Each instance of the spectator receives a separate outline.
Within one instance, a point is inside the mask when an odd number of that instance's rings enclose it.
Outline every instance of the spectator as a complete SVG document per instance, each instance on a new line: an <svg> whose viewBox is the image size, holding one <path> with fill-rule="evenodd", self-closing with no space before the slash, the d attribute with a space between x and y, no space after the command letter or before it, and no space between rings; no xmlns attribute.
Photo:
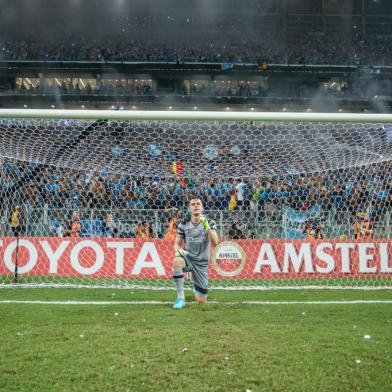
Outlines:
<svg viewBox="0 0 392 392"><path fill-rule="evenodd" d="M307 234L307 240L323 239L324 237L322 231L325 227L323 223L321 223L319 219L311 217L309 217L304 223L302 227L302 232L303 234Z"/></svg>
<svg viewBox="0 0 392 392"><path fill-rule="evenodd" d="M58 225L56 229L57 238L58 237L64 237L66 236L67 226L65 222L66 221L61 220Z"/></svg>
<svg viewBox="0 0 392 392"><path fill-rule="evenodd" d="M244 205L245 200L245 196L246 184L242 181L244 180L240 179L235 186L236 198L237 202L237 206L241 210Z"/></svg>
<svg viewBox="0 0 392 392"><path fill-rule="evenodd" d="M229 238L234 239L245 239L246 237L244 233L244 226L240 224L238 217L235 217L229 228L228 235Z"/></svg>
<svg viewBox="0 0 392 392"><path fill-rule="evenodd" d="M81 235L82 230L81 229L80 216L78 212L74 212L72 216L72 220L71 227L70 236L74 238L79 238Z"/></svg>
<svg viewBox="0 0 392 392"><path fill-rule="evenodd" d="M165 212L169 214L169 223L167 231L165 237L165 239L171 240L175 240L177 235L177 228L182 218L178 208L167 208L166 207Z"/></svg>
<svg viewBox="0 0 392 392"><path fill-rule="evenodd" d="M356 220L352 227L352 228L354 232L354 238L357 239L372 239L373 237L373 229L369 216L366 212L362 211L359 211L356 216Z"/></svg>
<svg viewBox="0 0 392 392"><path fill-rule="evenodd" d="M21 206L17 205L12 213L11 218L11 228L12 232L15 237L19 237L22 228L21 223L21 214L20 207Z"/></svg>
<svg viewBox="0 0 392 392"><path fill-rule="evenodd" d="M141 238L145 239L152 238L152 230L150 226L150 224L145 221L138 221L133 231L136 237L137 238Z"/></svg>
<svg viewBox="0 0 392 392"><path fill-rule="evenodd" d="M109 213L106 218L105 222L104 223L104 233L106 238L110 238L117 237L118 231L117 226L114 220L113 214Z"/></svg>

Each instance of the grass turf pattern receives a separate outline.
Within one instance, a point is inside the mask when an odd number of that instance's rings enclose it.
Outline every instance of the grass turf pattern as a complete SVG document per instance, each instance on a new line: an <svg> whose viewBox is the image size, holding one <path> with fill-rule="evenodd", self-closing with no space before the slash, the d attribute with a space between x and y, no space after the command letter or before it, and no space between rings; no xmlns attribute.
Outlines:
<svg viewBox="0 0 392 392"><path fill-rule="evenodd" d="M313 305L309 304L281 305L224 305L230 301L325 301L392 300L392 292L387 290L370 291L352 290L285 290L281 291L212 291L209 298L217 303L204 305L190 304L182 311L174 311L170 305L117 305L93 306L88 304L72 306L8 304L0 303L0 348L0 390L9 391L110 391L289 391L389 391L392 384L392 304ZM174 291L79 289L17 289L0 289L0 300L87 301L172 301L175 295ZM187 291L188 300L193 299Z"/></svg>

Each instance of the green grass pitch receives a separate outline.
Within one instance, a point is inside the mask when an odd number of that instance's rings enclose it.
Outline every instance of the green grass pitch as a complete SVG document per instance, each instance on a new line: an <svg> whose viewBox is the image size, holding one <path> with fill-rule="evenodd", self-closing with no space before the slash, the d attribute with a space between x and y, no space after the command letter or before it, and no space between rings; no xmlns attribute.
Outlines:
<svg viewBox="0 0 392 392"><path fill-rule="evenodd" d="M192 304L190 296L187 308L175 312L167 302L174 300L175 291L88 289L8 289L0 289L0 391L230 391L370 391L379 392L392 390L392 303L345 303L341 301L392 301L392 290L324 290L212 291L210 295L211 303L204 305ZM5 303L14 300L47 301L118 302L101 305L89 303L78 305ZM159 304L119 304L123 302L158 300ZM309 304L308 301L339 301L338 304ZM270 303L258 304L232 303L239 301L265 301ZM296 304L275 304L286 301L305 302Z"/></svg>

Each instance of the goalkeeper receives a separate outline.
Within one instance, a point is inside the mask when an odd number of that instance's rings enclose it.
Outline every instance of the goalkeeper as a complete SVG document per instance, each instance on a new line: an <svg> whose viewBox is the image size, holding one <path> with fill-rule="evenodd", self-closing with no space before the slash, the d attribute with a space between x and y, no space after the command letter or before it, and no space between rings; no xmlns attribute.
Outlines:
<svg viewBox="0 0 392 392"><path fill-rule="evenodd" d="M208 267L211 243L215 247L219 242L216 230L216 225L214 221L208 222L207 218L203 215L204 210L202 202L199 198L192 198L189 205L190 219L180 223L177 229L177 235L174 247L175 255L173 265L173 278L176 286L177 298L173 308L180 309L185 307L184 284L184 272L192 272L193 290L196 300L200 303L204 303L207 301L208 287Z"/></svg>

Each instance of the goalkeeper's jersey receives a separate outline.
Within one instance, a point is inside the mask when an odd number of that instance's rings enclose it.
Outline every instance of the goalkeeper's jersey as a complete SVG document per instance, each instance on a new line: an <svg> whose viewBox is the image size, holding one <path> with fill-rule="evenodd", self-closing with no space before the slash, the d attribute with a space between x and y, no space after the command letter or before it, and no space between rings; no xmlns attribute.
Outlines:
<svg viewBox="0 0 392 392"><path fill-rule="evenodd" d="M188 258L197 262L203 262L208 263L210 256L210 241L207 233L201 223L195 224L191 220L180 223L177 229L177 236L184 240L184 249L189 252ZM210 229L216 231L216 222L209 220Z"/></svg>

